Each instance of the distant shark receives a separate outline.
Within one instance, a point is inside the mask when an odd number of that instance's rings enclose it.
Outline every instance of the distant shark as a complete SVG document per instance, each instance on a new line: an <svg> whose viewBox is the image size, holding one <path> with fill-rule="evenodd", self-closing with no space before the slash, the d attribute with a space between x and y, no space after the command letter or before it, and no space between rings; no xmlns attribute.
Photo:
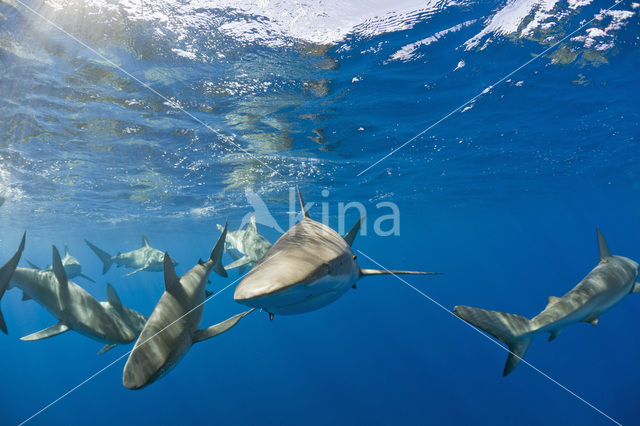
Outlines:
<svg viewBox="0 0 640 426"><path fill-rule="evenodd" d="M138 336L146 321L146 317L122 304L111 284L107 284L108 301L104 302L99 302L78 285L68 279L58 251L54 245L53 252L52 271L47 271L17 267L11 280L11 285L20 288L23 292L23 300L34 299L60 321L52 326L24 337L20 340L29 341L40 340L58 335L69 330L73 330L91 338L108 344L99 352L102 353L118 344L124 344L132 342Z"/></svg>
<svg viewBox="0 0 640 426"><path fill-rule="evenodd" d="M86 275L82 273L82 268L80 262L74 257L70 255L68 247L65 244L65 255L62 259L62 263L68 278L73 279L71 278L81 277L95 283L93 279ZM42 269L28 260L27 262L31 268L36 269ZM48 271L52 271L52 266L48 265L44 270Z"/></svg>
<svg viewBox="0 0 640 426"><path fill-rule="evenodd" d="M318 309L338 299L350 289L355 287L356 281L365 276L385 274L438 274L433 272L397 271L366 269L360 268L352 251L351 246L361 225L362 217L347 234L343 237L327 226L310 218L298 189L298 195L304 218L280 237L264 256L236 287L234 297L237 302L253 308L259 308L268 312L272 319L274 314L286 315L304 313Z"/></svg>
<svg viewBox="0 0 640 426"><path fill-rule="evenodd" d="M231 328L250 311L245 312L205 329L199 329L203 313L204 303L207 296L206 287L211 270L226 278L227 274L221 263L227 231L226 225L207 261L201 261L181 277L177 276L169 255L165 253L164 266L165 291L151 315L127 360L123 373L123 385L130 389L139 389L153 382L164 375L176 365L188 351L193 344L213 337Z"/></svg>
<svg viewBox="0 0 640 426"><path fill-rule="evenodd" d="M129 276L141 271L163 271L164 252L151 247L145 235L142 235L142 246L138 249L124 253L119 253L114 257L97 247L89 241L85 240L86 244L90 247L103 262L103 276L108 271L114 262L119 267L124 266L127 268L135 268L135 270L124 275ZM178 261L172 260L173 264L177 265Z"/></svg>
<svg viewBox="0 0 640 426"><path fill-rule="evenodd" d="M252 267L264 256L271 246L271 243L258 233L256 223L255 215L251 215L250 219L244 230L240 230L229 232L226 237L226 248L228 253L235 261L225 267L226 270L238 268L241 274L246 267ZM238 256L233 250L239 252L244 256ZM222 231L223 227L218 224L218 229Z"/></svg>
<svg viewBox="0 0 640 426"><path fill-rule="evenodd" d="M601 232L597 230L600 258L598 265L577 285L562 297L549 297L549 303L543 311L531 320L518 315L481 309L465 306L456 306L453 311L458 317L490 334L508 345L510 351L503 373L504 377L512 372L525 354L532 340L537 334L547 332L551 334L548 340L552 341L569 325L580 322L586 322L597 326L600 315L606 312L618 303L629 294L640 292L640 284L636 281L638 277L638 263L626 257L611 255L606 242Z"/></svg>
<svg viewBox="0 0 640 426"><path fill-rule="evenodd" d="M16 269L20 259L22 253L24 249L25 243L26 233L24 233L21 242L17 250L7 263L0 267L0 299L2 298L5 292L9 287L11 279ZM6 335L8 332L4 318L0 309L0 331L1 329Z"/></svg>

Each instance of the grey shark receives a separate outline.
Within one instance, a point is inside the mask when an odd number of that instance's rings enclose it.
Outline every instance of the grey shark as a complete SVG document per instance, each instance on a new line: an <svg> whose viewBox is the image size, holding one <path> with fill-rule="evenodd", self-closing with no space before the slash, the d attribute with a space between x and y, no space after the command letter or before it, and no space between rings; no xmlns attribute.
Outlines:
<svg viewBox="0 0 640 426"><path fill-rule="evenodd" d="M108 350L116 344L125 344L134 341L143 328L147 317L123 305L112 286L107 284L108 301L99 302L81 287L68 279L62 264L58 250L53 246L53 271L48 271L17 267L11 280L11 285L22 290L24 294L23 299L32 299L40 304L59 320L55 325L21 338L26 341L40 340L58 335L69 330L73 330L93 339L107 344L100 353Z"/></svg>
<svg viewBox="0 0 640 426"><path fill-rule="evenodd" d="M640 285L637 281L638 275L638 263L628 258L611 254L602 233L597 229L600 258L598 265L578 284L562 297L550 297L547 305L544 310L531 320L518 315L481 309L465 306L456 306L453 311L458 317L490 334L508 345L510 351L503 373L504 377L512 372L525 354L534 337L538 334L547 332L551 334L548 340L552 341L569 325L580 322L586 322L596 326L600 316L617 304L629 294L640 292Z"/></svg>
<svg viewBox="0 0 640 426"><path fill-rule="evenodd" d="M118 267L122 266L135 269L123 276L129 276L141 271L153 271L155 272L163 270L164 253L161 251L150 246L146 236L142 235L142 246L138 249L124 253L119 253L115 256L112 256L103 250L97 247L89 241L85 240L86 243L103 262L103 276L109 270L114 262ZM171 260L175 266L179 263L174 260Z"/></svg>
<svg viewBox="0 0 640 426"><path fill-rule="evenodd" d="M127 360L123 373L123 385L130 389L139 389L150 384L161 377L176 365L188 351L193 344L213 337L231 328L250 311L245 312L205 329L199 329L203 313L204 303L207 296L206 287L209 275L212 270L224 277L228 276L221 263L227 231L226 225L207 262L201 261L181 277L177 276L169 255L165 253L164 266L165 291L151 315Z"/></svg>
<svg viewBox="0 0 640 426"><path fill-rule="evenodd" d="M70 255L69 248L65 245L65 256L61 260L66 274L69 279L72 279L77 277L81 277L95 283L93 279L86 275L82 273L82 267L78 259ZM36 269L41 269L36 265L28 260L27 262L31 268ZM52 271L52 266L48 265L44 270L48 271Z"/></svg>
<svg viewBox="0 0 640 426"><path fill-rule="evenodd" d="M360 227L362 219L343 237L329 227L310 218L298 189L298 194L304 218L284 234L278 240L235 288L234 299L238 302L253 308L259 308L268 312L272 319L274 314L290 315L313 311L335 301L356 285L356 281L365 276L385 274L438 274L432 272L374 270L360 268L352 251L351 246Z"/></svg>
<svg viewBox="0 0 640 426"><path fill-rule="evenodd" d="M12 257L0 268L0 298L1 300L5 292L9 287L11 279L16 269L24 249L25 244L26 232L23 236L19 247ZM0 328L6 335L8 332L4 318L0 309Z"/></svg>
<svg viewBox="0 0 640 426"><path fill-rule="evenodd" d="M256 223L255 215L251 215L250 219L244 230L240 230L229 232L226 237L226 246L227 252L235 261L225 267L226 270L239 268L240 273L243 273L245 268L254 266L266 253L271 247L271 243L258 233ZM239 252L243 256L237 256L233 250ZM218 224L218 229L223 230L222 226Z"/></svg>

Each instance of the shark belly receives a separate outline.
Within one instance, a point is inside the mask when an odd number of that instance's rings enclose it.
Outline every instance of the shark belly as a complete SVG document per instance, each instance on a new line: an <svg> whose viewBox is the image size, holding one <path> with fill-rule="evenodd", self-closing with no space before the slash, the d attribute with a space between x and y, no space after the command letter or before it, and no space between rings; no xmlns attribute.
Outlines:
<svg viewBox="0 0 640 426"><path fill-rule="evenodd" d="M347 292L357 280L357 275L346 276L342 275L334 276L328 275L312 283L302 283L291 286L273 293L258 296L246 299L237 300L238 302L250 307L262 309L274 314L287 315L291 315L309 312L323 307L335 301Z"/></svg>

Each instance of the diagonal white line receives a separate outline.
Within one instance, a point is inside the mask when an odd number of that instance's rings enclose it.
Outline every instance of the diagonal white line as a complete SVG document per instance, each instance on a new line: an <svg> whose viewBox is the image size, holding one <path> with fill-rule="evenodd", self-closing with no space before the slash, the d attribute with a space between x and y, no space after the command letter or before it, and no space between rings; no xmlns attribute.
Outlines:
<svg viewBox="0 0 640 426"><path fill-rule="evenodd" d="M175 101L168 98L153 88L148 84L144 82L87 44L29 6L20 0L13 0L17 3L61 32L121 72L147 89L167 102L169 106L177 109L215 134L220 136L220 132L216 130L193 114L186 110ZM282 176L278 171L273 168L232 140L227 139L227 141L241 151L257 161L278 175ZM232 151L227 146L227 151Z"/></svg>
<svg viewBox="0 0 640 426"><path fill-rule="evenodd" d="M434 123L381 158L356 175L360 176L375 166L406 146L408 144L420 137L433 128L438 125L463 108L473 102L481 96L497 86L516 73L548 52L552 50L560 44L588 25L595 20L598 15L602 13L602 10L590 20L580 26L557 42L501 78L476 95L447 114ZM625 0L618 0L608 8L603 10L606 12L610 10Z"/></svg>
<svg viewBox="0 0 640 426"><path fill-rule="evenodd" d="M478 329L457 316L450 310L431 297L426 294L399 276L395 274L381 264L364 253L360 250L356 250L362 255L392 275L410 288L424 297L475 331L502 349L520 359L520 361L532 368L532 369L576 398L618 426L622 426L620 423L592 404L533 365L512 352L507 348Z"/></svg>
<svg viewBox="0 0 640 426"><path fill-rule="evenodd" d="M140 344L122 355L100 370L93 374L83 381L69 390L53 401L45 406L18 425L21 426L30 421L66 397L70 394L90 381L130 354L139 347L145 344L158 335L189 314L203 305L207 302L226 290L245 276L247 274L243 274L225 287L209 297L186 313L175 320L146 340L140 343Z"/></svg>

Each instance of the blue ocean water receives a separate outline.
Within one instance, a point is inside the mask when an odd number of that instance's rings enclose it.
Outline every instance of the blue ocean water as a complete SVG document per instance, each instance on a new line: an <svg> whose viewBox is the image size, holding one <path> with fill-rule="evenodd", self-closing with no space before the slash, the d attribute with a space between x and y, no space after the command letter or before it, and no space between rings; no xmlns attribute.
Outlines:
<svg viewBox="0 0 640 426"><path fill-rule="evenodd" d="M99 300L106 300L106 282L113 284L124 304L149 315L165 289L161 272L142 272L126 278L116 267L103 276L101 262L83 241L88 239L113 254L139 248L141 235L179 261L180 275L209 253L225 220L235 230L260 199L283 230L289 227L291 187L299 185L316 221L324 217L333 228L350 227L359 217L355 208L341 216L339 203L361 202L369 220L354 244L361 267L377 267L366 255L388 268L439 271L444 275L403 278L429 299L392 276L366 278L339 300L315 312L269 320L267 313L254 313L226 334L196 345L168 375L140 391L122 387L122 370L130 344L97 356L102 344L72 331L38 343L18 340L57 321L34 301L21 301L20 290L8 290L0 304L9 329L0 346L1 424L18 424L47 406L30 424L318 424L599 424L638 424L639 299L633 294L600 318L598 326L575 324L550 344L539 335L525 358L548 377L523 364L505 379L501 375L507 353L449 312L458 303L533 317L546 306L548 296L563 296L599 261L595 228L601 228L613 253L640 260L639 77L639 3L584 1L444 1L413 4L299 2L142 3L86 1L0 2L0 264L12 256L25 229L28 241L22 258L43 266L51 263L51 245L67 246L95 282L73 279ZM206 303L202 324L205 328L243 310L233 299L233 285ZM212 274L210 291L218 292L240 276L232 270L226 280ZM389 202L399 211L397 235L383 235L391 226ZM281 234L274 228L259 223L258 230L273 243ZM452 112L450 116L384 160L373 164ZM542 55L501 82L504 77L544 51Z"/></svg>

